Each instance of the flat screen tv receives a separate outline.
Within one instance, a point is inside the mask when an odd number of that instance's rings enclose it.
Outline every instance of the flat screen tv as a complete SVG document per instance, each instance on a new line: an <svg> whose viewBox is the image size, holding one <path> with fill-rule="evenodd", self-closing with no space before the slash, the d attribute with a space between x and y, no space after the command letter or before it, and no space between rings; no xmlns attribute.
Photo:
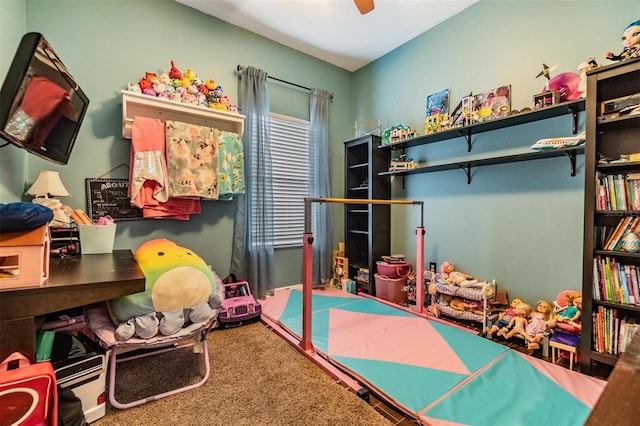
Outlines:
<svg viewBox="0 0 640 426"><path fill-rule="evenodd" d="M46 39L40 33L30 32L23 36L0 91L0 137L5 140L40 157L58 164L67 164L81 125L89 104L89 100L72 75L62 62Z"/></svg>

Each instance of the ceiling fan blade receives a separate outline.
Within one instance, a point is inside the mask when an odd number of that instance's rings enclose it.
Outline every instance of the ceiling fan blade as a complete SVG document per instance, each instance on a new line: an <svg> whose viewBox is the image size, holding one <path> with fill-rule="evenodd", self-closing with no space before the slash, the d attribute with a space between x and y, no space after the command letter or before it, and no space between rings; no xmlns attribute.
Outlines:
<svg viewBox="0 0 640 426"><path fill-rule="evenodd" d="M370 12L374 9L374 0L354 0L354 2L358 9L362 15L366 14Z"/></svg>

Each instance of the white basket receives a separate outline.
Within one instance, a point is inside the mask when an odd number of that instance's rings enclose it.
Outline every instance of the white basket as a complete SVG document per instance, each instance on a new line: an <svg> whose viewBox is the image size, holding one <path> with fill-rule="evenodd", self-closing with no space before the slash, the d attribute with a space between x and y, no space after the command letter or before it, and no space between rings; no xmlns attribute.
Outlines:
<svg viewBox="0 0 640 426"><path fill-rule="evenodd" d="M91 254L112 253L114 244L116 224L112 224L108 225L79 225L81 252L82 255Z"/></svg>

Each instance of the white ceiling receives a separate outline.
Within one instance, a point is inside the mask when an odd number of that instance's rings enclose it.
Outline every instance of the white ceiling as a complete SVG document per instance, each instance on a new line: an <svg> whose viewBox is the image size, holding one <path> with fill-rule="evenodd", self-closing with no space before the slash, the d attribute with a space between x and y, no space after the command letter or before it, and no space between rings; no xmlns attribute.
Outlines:
<svg viewBox="0 0 640 426"><path fill-rule="evenodd" d="M347 70L354 71L366 65L426 31L441 22L465 9L480 0L375 0L375 10L365 15L361 15L352 0L174 0L183 4L227 22Z"/></svg>

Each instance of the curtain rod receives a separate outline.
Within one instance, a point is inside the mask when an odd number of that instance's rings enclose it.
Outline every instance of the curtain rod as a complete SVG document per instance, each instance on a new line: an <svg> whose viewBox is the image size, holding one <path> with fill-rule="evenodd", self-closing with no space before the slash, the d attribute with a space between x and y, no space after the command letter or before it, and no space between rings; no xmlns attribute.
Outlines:
<svg viewBox="0 0 640 426"><path fill-rule="evenodd" d="M267 78L275 81L303 89L309 91L310 93L312 89L308 87L304 86L291 82L275 77L268 75ZM236 71L240 72L242 71L244 67L238 63ZM333 93L331 93L329 98L333 99Z"/></svg>

